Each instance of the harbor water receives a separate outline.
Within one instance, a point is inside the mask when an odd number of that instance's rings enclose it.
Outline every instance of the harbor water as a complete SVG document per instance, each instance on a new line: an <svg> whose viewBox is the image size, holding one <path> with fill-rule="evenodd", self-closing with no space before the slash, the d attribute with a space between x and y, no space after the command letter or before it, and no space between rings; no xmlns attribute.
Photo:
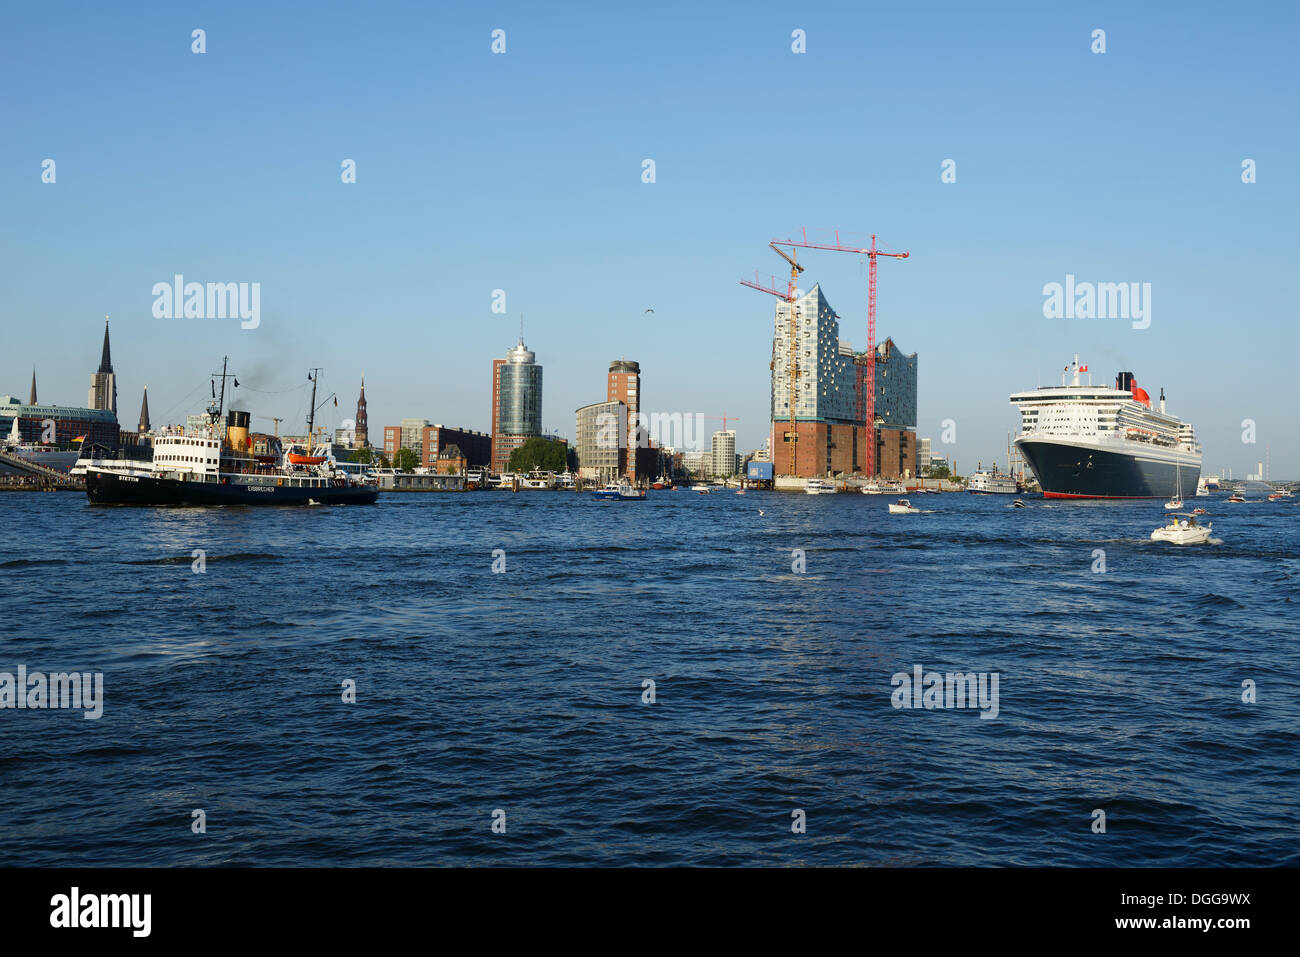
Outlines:
<svg viewBox="0 0 1300 957"><path fill-rule="evenodd" d="M1159 502L1073 503L950 494L912 496L923 515L887 515L885 496L665 491L625 504L567 492L384 495L374 507L160 509L92 507L79 494L0 495L0 672L102 672L102 717L88 721L81 710L0 709L0 847L5 863L31 865L1046 865L1103 866L1300 864L1300 531L1296 505L1201 499L1220 544L1179 548L1147 540L1165 517ZM894 675L920 672L996 674L996 714L991 707L898 707Z"/></svg>

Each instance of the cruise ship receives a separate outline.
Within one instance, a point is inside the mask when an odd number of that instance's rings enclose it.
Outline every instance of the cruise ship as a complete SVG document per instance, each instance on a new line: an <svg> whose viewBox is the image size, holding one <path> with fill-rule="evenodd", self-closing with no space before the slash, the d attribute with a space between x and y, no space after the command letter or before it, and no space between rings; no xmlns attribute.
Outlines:
<svg viewBox="0 0 1300 957"><path fill-rule="evenodd" d="M1012 394L1009 401L1019 409L1023 422L1014 442L1048 498L1169 498L1194 492L1200 476L1202 455L1191 425L1166 412L1163 389L1156 409L1131 372L1119 372L1113 387L1082 384L1080 374L1088 371L1076 356L1062 376L1062 384Z"/></svg>

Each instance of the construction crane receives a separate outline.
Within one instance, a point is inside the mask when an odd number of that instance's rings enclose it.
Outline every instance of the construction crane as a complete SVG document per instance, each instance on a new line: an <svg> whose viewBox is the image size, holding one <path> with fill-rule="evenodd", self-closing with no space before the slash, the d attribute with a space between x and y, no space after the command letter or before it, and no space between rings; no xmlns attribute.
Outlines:
<svg viewBox="0 0 1300 957"><path fill-rule="evenodd" d="M725 415L720 416L705 416L704 418L712 420L721 420L723 424L723 428L722 431L727 431L727 421L739 421L739 417Z"/></svg>
<svg viewBox="0 0 1300 957"><path fill-rule="evenodd" d="M833 244L815 243L807 241L806 229L801 231L802 240L774 240L769 244L775 249L781 246L789 246L793 250L803 248L847 252L869 256L868 308L868 339L867 346L865 422L869 430L870 439L867 444L866 471L868 475L875 475L875 391L874 384L877 278L877 256L884 256L901 259L909 258L910 253L906 251L899 253L889 252L876 248L876 234L871 234L871 246L867 249L840 244L839 232L835 231L835 240Z"/></svg>
<svg viewBox="0 0 1300 957"><path fill-rule="evenodd" d="M742 285L776 296L788 304L789 353L788 364L789 383L788 388L788 428L785 434L785 440L789 446L789 475L796 475L796 454L798 437L796 417L798 390L798 379L801 374L797 357L797 311L794 304L797 298L797 278L805 269L797 263L797 251L792 249L792 254L788 255L774 243L769 243L770 248L790 264L791 270L785 294L776 289L774 276L771 286L760 285L756 271L755 281L741 280ZM772 452L774 463L776 454L774 446ZM774 359L769 368L775 369Z"/></svg>

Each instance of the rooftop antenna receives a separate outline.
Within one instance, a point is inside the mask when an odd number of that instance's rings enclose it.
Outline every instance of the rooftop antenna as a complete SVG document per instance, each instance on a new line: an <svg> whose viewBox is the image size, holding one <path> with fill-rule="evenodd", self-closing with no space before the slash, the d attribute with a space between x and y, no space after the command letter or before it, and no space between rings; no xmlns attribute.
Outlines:
<svg viewBox="0 0 1300 957"><path fill-rule="evenodd" d="M524 343L524 315L521 310L520 323L519 344L522 346Z"/></svg>

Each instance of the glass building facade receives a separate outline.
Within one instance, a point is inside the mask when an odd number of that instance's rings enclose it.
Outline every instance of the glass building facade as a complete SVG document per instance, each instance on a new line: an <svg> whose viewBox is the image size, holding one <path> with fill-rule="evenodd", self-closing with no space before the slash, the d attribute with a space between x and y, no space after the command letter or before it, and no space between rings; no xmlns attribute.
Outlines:
<svg viewBox="0 0 1300 957"><path fill-rule="evenodd" d="M876 384L875 415L883 421L883 428L914 430L917 425L917 353L903 354L890 337L877 346L875 369Z"/></svg>
<svg viewBox="0 0 1300 957"><path fill-rule="evenodd" d="M524 436L536 436L542 433L542 367L536 363L534 353L526 349L521 339L518 346L508 351L505 363L500 366L500 397L499 420L495 430L503 435Z"/></svg>

